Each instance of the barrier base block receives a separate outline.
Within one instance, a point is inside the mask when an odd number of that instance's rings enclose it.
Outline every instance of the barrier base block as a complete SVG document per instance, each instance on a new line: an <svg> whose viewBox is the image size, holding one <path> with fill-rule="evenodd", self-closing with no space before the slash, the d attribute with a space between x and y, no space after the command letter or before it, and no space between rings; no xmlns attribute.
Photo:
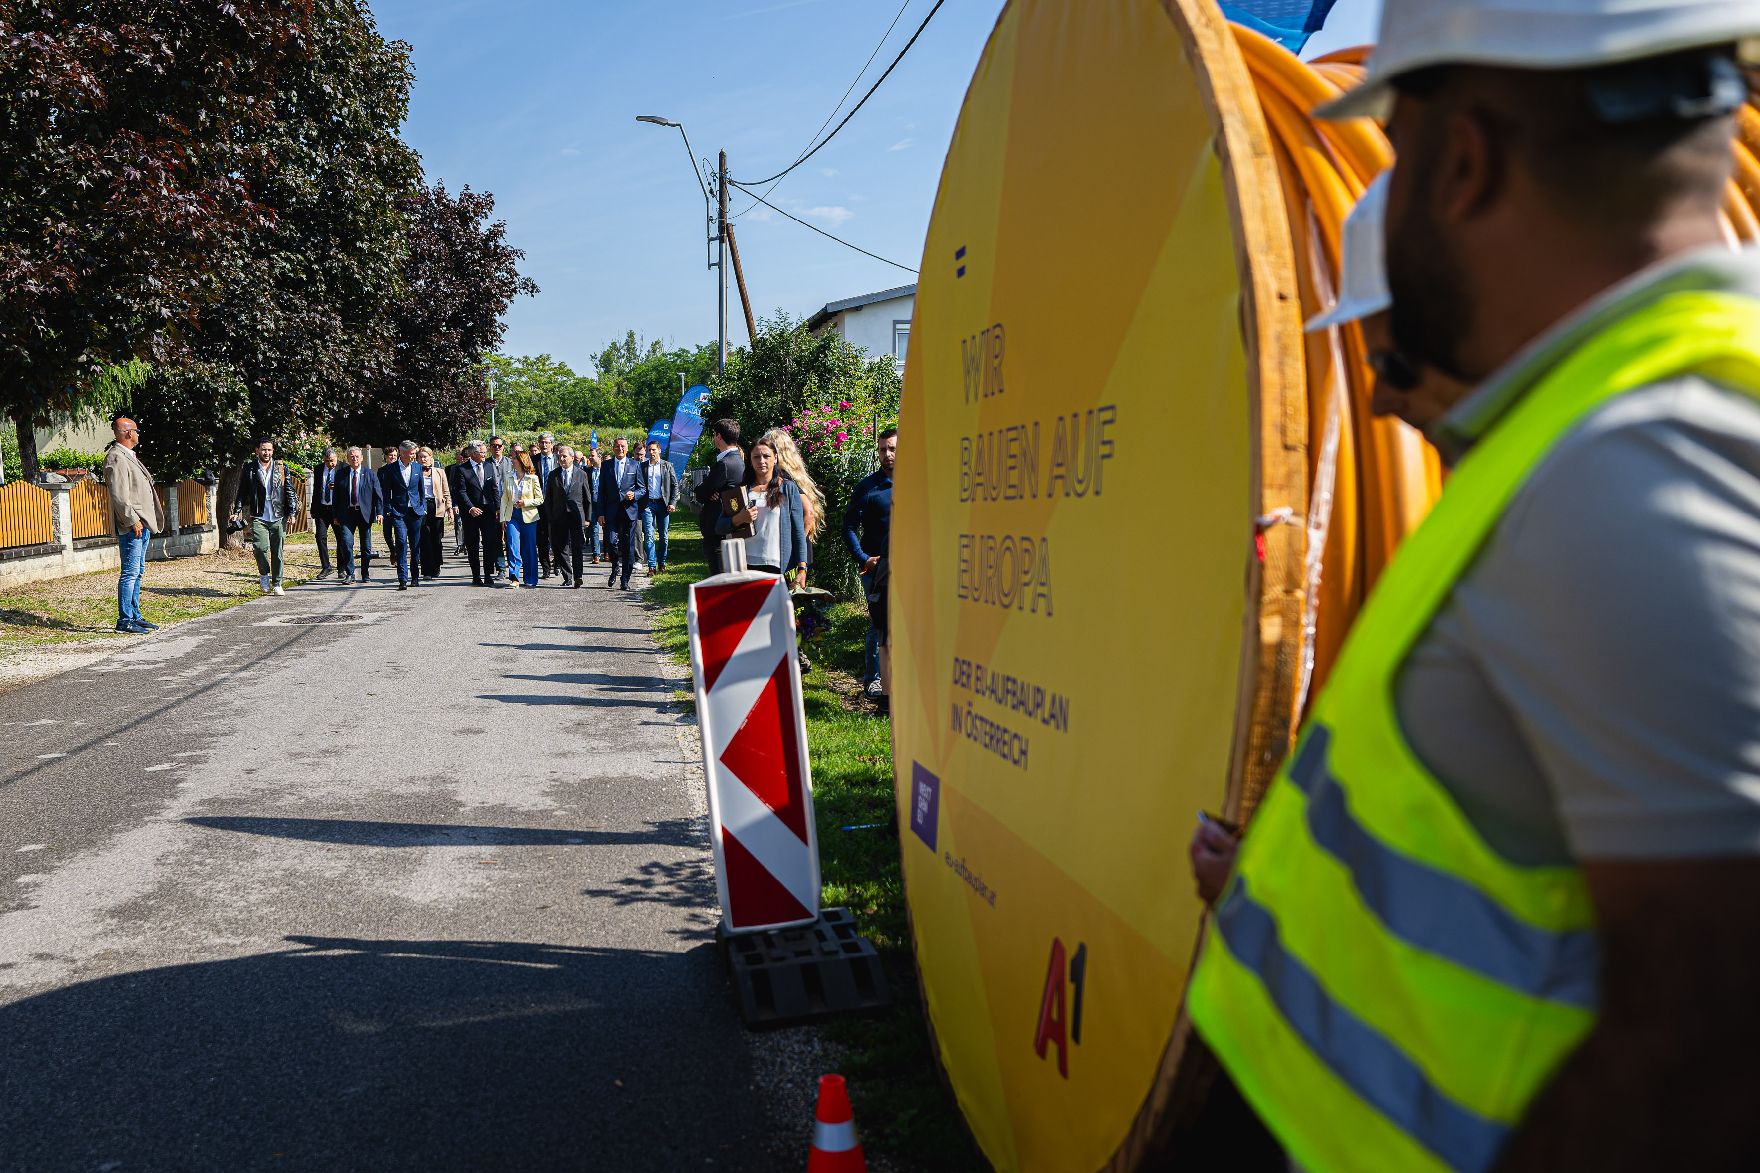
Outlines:
<svg viewBox="0 0 1760 1173"><path fill-rule="evenodd" d="M812 925L731 936L717 929L718 950L735 986L742 1020L748 1028L761 1029L794 1025L843 1014L879 1011L891 1006L891 995L882 964L872 943L856 932L853 917L847 908L826 908Z"/></svg>

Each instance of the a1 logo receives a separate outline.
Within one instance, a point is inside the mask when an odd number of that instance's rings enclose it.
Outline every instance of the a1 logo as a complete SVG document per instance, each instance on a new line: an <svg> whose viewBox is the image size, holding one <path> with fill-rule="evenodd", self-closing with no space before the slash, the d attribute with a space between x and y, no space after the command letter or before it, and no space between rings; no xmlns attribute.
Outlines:
<svg viewBox="0 0 1760 1173"><path fill-rule="evenodd" d="M1081 1044L1081 1036L1087 950L1085 943L1079 944L1072 957L1067 955L1062 939L1053 937L1034 1043L1037 1056L1044 1060L1050 1047L1056 1047L1058 1072L1063 1078L1068 1079L1068 1047Z"/></svg>

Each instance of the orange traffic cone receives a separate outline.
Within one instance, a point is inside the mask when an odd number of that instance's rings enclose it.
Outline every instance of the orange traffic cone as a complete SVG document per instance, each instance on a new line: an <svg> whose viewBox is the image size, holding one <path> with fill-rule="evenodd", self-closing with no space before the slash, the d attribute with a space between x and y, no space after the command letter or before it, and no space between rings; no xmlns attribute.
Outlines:
<svg viewBox="0 0 1760 1173"><path fill-rule="evenodd" d="M853 1115L844 1079L840 1074L826 1074L820 1080L814 1132L806 1173L866 1173L867 1166L853 1120Z"/></svg>

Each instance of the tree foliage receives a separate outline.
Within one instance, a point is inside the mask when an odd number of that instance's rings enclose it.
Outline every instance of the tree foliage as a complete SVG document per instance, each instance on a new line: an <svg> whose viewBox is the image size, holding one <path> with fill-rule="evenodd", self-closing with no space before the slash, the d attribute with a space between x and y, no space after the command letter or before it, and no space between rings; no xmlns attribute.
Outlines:
<svg viewBox="0 0 1760 1173"><path fill-rule="evenodd" d="M270 122L238 132L253 141L246 177L257 200L275 214L235 247L209 258L225 292L221 301L202 316L189 363L163 365L135 398L144 433L168 451L165 466L185 475L205 470L220 476L220 508L230 509L238 467L254 434L285 438L329 429L340 415L361 410L394 369L397 339L394 313L404 279L411 209L422 194L420 159L399 136L413 82L408 45L383 39L364 0L314 0L306 51L284 63Z"/></svg>
<svg viewBox="0 0 1760 1173"><path fill-rule="evenodd" d="M103 364L137 357L176 358L188 329L225 286L211 259L234 248L245 233L269 228L273 216L253 195L248 177L262 155L257 136L272 120L280 71L303 55L310 31L310 3L285 0L13 0L0 13L0 191L0 407L16 422L27 476L36 470L32 425L78 409Z"/></svg>
<svg viewBox="0 0 1760 1173"><path fill-rule="evenodd" d="M517 271L523 252L506 243L506 222L493 220L494 197L465 187L454 197L439 183L412 202L402 288L390 311L396 355L390 370L372 385L372 392L356 410L341 416L333 430L338 434L372 439L376 442L414 437L449 446L487 418L489 405L483 357L499 345L505 328L502 318L515 296L537 294L537 285Z"/></svg>

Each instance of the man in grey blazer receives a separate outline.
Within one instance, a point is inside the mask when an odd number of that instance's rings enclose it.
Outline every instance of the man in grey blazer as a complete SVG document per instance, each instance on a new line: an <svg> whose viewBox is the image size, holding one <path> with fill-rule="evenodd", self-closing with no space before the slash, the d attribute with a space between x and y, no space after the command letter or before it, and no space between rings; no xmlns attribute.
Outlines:
<svg viewBox="0 0 1760 1173"><path fill-rule="evenodd" d="M647 460L641 467L641 488L638 500L643 534L646 540L647 564L650 575L665 570L668 549L670 516L676 509L679 493L679 485L674 467L662 457L659 441L649 441L647 445Z"/></svg>

